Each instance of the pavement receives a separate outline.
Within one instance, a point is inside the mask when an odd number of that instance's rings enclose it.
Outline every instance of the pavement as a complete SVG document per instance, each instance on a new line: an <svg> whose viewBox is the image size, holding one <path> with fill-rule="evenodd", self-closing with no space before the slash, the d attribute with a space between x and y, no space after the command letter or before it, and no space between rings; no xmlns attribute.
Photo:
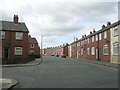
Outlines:
<svg viewBox="0 0 120 90"><path fill-rule="evenodd" d="M12 87L16 85L18 82L14 79L4 78L0 78L0 83L2 86L2 90L7 90L7 89Z"/></svg>
<svg viewBox="0 0 120 90"><path fill-rule="evenodd" d="M108 67L118 68L118 67L120 63L117 64L117 63L109 63L109 62L98 61L96 60L95 62L94 60L83 60L82 58L81 60L77 58L76 58L76 60L85 61L85 62L94 63L94 64L103 65L103 66L108 66ZM69 57L66 58L70 59ZM72 58L71 58L72 59Z"/></svg>
<svg viewBox="0 0 120 90"><path fill-rule="evenodd" d="M2 86L2 90L7 90L7 89L12 87L16 85L18 83L17 80L13 79L5 78L0 78L0 83ZM2 67L18 67L31 66L39 65L43 60L39 59L36 59L36 60L29 62L25 64L12 64L2 65Z"/></svg>
<svg viewBox="0 0 120 90"><path fill-rule="evenodd" d="M38 65L44 60L38 59L34 59L36 60L28 62L25 64L12 64L2 65L2 67L18 67L29 66L33 66Z"/></svg>

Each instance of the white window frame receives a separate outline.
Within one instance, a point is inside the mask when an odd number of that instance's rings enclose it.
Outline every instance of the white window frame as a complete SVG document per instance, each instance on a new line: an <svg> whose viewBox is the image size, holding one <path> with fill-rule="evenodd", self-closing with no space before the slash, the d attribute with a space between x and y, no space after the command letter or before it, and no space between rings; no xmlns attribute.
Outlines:
<svg viewBox="0 0 120 90"><path fill-rule="evenodd" d="M89 37L87 40L89 44Z"/></svg>
<svg viewBox="0 0 120 90"><path fill-rule="evenodd" d="M99 33L99 40L103 39L102 38L102 33Z"/></svg>
<svg viewBox="0 0 120 90"><path fill-rule="evenodd" d="M113 43L113 55L119 55L119 42L115 42L117 43Z"/></svg>
<svg viewBox="0 0 120 90"><path fill-rule="evenodd" d="M90 55L90 48L88 46L87 50L87 54Z"/></svg>
<svg viewBox="0 0 120 90"><path fill-rule="evenodd" d="M92 42L94 42L94 36L92 36Z"/></svg>
<svg viewBox="0 0 120 90"><path fill-rule="evenodd" d="M107 44L103 46L103 54L105 55L109 55L108 46ZM106 49L107 51L108 52L105 51Z"/></svg>
<svg viewBox="0 0 120 90"><path fill-rule="evenodd" d="M23 48L21 47L15 47L15 55L22 55L23 51Z"/></svg>
<svg viewBox="0 0 120 90"><path fill-rule="evenodd" d="M95 47L92 47L91 54L94 55L95 55Z"/></svg>
<svg viewBox="0 0 120 90"><path fill-rule="evenodd" d="M1 39L5 39L5 31L1 31Z"/></svg>
<svg viewBox="0 0 120 90"><path fill-rule="evenodd" d="M114 29L114 38L115 36L118 36L118 28L116 28ZM115 31L117 31L115 32ZM116 33L117 32L117 33Z"/></svg>
<svg viewBox="0 0 120 90"><path fill-rule="evenodd" d="M23 38L23 32L16 32L16 40L22 40Z"/></svg>
<svg viewBox="0 0 120 90"><path fill-rule="evenodd" d="M35 48L35 45L34 44L30 44L30 48Z"/></svg>
<svg viewBox="0 0 120 90"><path fill-rule="evenodd" d="M104 39L108 38L107 37L107 31L104 31Z"/></svg>
<svg viewBox="0 0 120 90"><path fill-rule="evenodd" d="M96 41L98 41L98 34L96 34Z"/></svg>

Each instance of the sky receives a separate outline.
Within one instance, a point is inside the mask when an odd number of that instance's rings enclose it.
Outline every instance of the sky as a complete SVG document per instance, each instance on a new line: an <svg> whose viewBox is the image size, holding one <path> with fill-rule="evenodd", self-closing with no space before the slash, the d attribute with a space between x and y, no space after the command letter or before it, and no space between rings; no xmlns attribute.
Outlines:
<svg viewBox="0 0 120 90"><path fill-rule="evenodd" d="M13 20L14 13L15 14L19 16L19 22L25 22L25 23L29 30L29 33L31 36L36 38L40 46L41 44L41 36L43 36L42 38L43 44L43 48L50 47L58 46L67 43L69 44L73 42L75 37L79 39L83 36L81 35L89 35L90 31L93 31L94 28L96 31L100 30L103 24L106 25L109 21L112 23L116 22L118 19L118 2L119 0L75 0L0 0L0 20L10 21L14 21Z"/></svg>

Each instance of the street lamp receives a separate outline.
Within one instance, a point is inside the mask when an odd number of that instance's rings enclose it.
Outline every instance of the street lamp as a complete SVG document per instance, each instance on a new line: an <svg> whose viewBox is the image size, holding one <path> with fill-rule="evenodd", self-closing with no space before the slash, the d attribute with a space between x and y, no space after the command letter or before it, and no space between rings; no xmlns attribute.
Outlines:
<svg viewBox="0 0 120 90"><path fill-rule="evenodd" d="M42 40L44 36L41 36L41 61L42 59L42 45L43 41Z"/></svg>

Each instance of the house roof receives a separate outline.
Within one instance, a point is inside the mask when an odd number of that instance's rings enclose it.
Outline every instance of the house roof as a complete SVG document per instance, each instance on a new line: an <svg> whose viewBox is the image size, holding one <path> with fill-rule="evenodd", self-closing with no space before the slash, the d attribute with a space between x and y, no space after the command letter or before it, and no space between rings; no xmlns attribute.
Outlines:
<svg viewBox="0 0 120 90"><path fill-rule="evenodd" d="M110 29L111 28L115 27L116 26L120 25L120 20L118 20L118 21L110 25L106 26L106 27L101 29L94 33L90 34L87 36L83 38L78 39L80 40L75 41L70 44L71 45L83 40L95 35L105 31Z"/></svg>
<svg viewBox="0 0 120 90"><path fill-rule="evenodd" d="M29 37L29 43L32 44L38 44L37 40L36 39L36 38Z"/></svg>
<svg viewBox="0 0 120 90"><path fill-rule="evenodd" d="M0 21L0 28L1 30L10 31L17 31L22 32L20 31L25 32L29 32L27 26L24 24L26 23L20 22L18 24L14 24L14 22L8 21Z"/></svg>

